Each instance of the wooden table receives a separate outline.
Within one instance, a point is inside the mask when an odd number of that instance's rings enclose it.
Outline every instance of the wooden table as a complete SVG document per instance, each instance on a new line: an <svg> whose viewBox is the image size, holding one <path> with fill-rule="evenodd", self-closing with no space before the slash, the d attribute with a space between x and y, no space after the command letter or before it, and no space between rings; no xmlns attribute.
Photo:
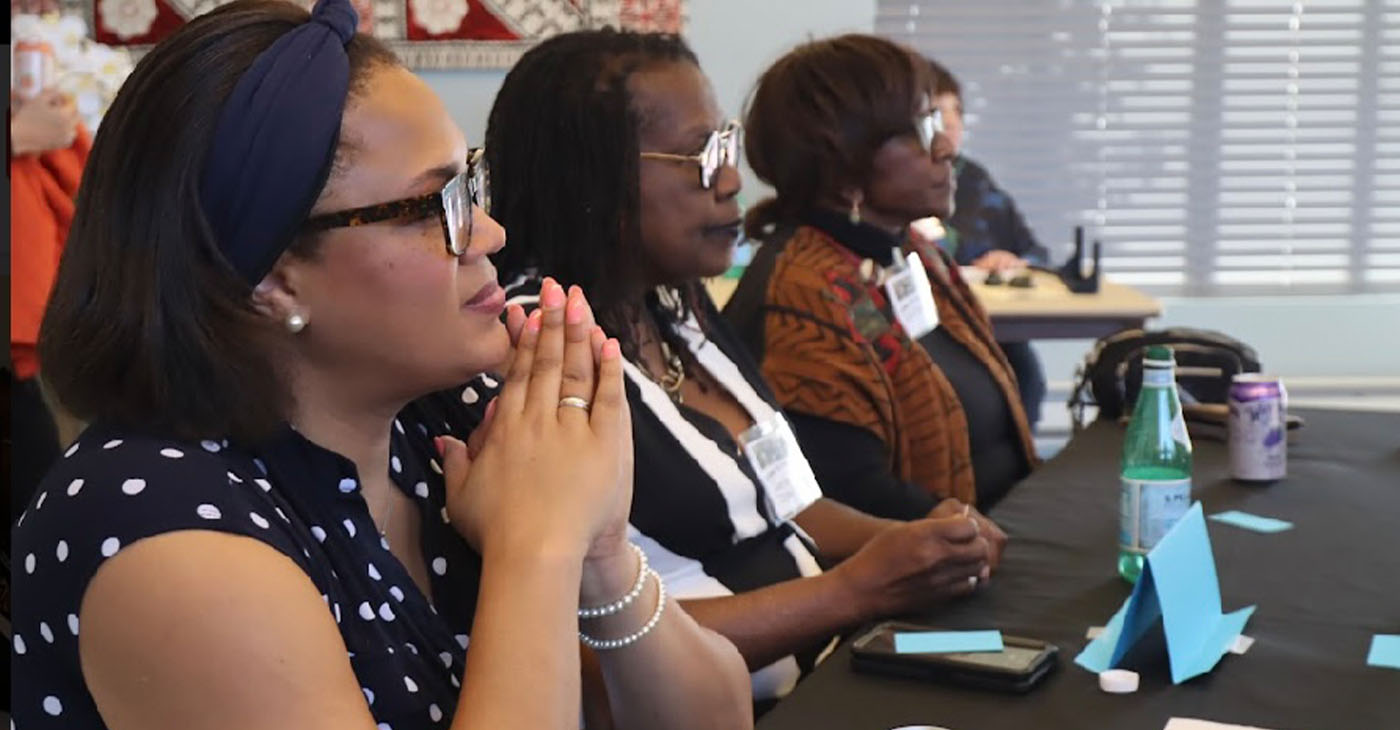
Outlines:
<svg viewBox="0 0 1400 730"><path fill-rule="evenodd" d="M1041 271L1032 272L1035 287L1019 288L1006 285L990 286L980 283L980 273L963 269L972 289L987 310L999 341L1014 342L1041 339L1095 339L1126 329L1142 327L1147 319L1161 315L1161 305L1157 300L1133 288L1104 280L1096 294L1075 294L1069 291L1056 275ZM737 287L738 279L717 278L707 281L707 287L717 307L722 308Z"/></svg>
<svg viewBox="0 0 1400 730"><path fill-rule="evenodd" d="M972 290L987 310L999 341L1010 342L1044 339L1095 339L1126 329L1142 327L1147 319L1161 315L1161 302L1135 289L1107 280L1102 281L1098 292L1093 294L1077 294L1070 292L1056 275L1042 271L1032 271L1035 287L1021 288L1006 285L988 286L972 278L978 275L965 270Z"/></svg>

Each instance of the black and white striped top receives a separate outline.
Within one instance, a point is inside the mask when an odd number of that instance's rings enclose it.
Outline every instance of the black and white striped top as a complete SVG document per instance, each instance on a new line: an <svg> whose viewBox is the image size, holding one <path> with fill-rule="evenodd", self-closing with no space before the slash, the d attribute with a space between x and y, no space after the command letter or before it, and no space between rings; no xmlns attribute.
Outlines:
<svg viewBox="0 0 1400 730"><path fill-rule="evenodd" d="M773 516L761 482L726 428L713 418L673 401L663 389L634 364L625 363L634 437L634 488L629 537L643 549L673 595L682 600L731 595L822 572L814 545L798 526ZM680 332L701 366L740 403L755 423L765 422L780 410L757 368L720 315L706 302L704 332L693 315ZM788 693L804 673L812 668L832 641L828 639L753 673L753 688L755 700L778 698ZM532 309L538 302L539 280L522 279L507 286L509 301Z"/></svg>

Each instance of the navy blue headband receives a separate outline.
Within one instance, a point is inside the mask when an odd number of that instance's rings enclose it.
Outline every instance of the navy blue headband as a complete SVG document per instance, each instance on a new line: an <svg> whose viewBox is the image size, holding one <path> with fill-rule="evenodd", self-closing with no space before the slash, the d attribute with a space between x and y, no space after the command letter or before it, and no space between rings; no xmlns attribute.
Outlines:
<svg viewBox="0 0 1400 730"><path fill-rule="evenodd" d="M259 283L293 239L314 204L330 173L349 87L349 60L344 47L356 33L358 15L348 0L318 0L309 21L286 33L260 54L241 77L224 105L204 165L200 191L201 203L220 250L250 286Z"/></svg>

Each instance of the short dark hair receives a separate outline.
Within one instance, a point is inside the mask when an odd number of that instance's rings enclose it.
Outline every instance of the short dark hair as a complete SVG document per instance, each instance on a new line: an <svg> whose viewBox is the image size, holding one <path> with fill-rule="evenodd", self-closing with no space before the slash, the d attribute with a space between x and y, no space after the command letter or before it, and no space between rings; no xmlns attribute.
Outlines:
<svg viewBox="0 0 1400 730"><path fill-rule="evenodd" d="M947 68L931 57L925 57L926 61L932 74L935 93L940 95L950 93L961 99L961 86L957 79Z"/></svg>
<svg viewBox="0 0 1400 730"><path fill-rule="evenodd" d="M492 215L507 231L507 246L494 258L506 283L532 269L568 285L579 285L586 291L600 324L617 339L631 358L636 354L629 289L645 275L640 232L639 134L645 111L634 107L627 83L636 72L669 63L699 64L695 55L679 35L604 29L555 35L529 50L508 73L490 111L485 143L491 185ZM700 292L698 283L683 290L681 311L665 309L649 294L647 304L664 325L689 315Z"/></svg>
<svg viewBox="0 0 1400 730"><path fill-rule="evenodd" d="M223 437L252 442L267 435L286 418L290 397L269 336L276 325L253 308L250 288L219 251L199 201L200 176L224 100L258 55L286 32L308 20L310 14L293 4L270 0L239 0L192 20L144 56L121 88L98 131L78 193L75 215L38 342L43 374L61 404L79 418L104 421L187 439ZM359 34L346 47L351 63L351 94L361 93L371 69L398 61L381 42ZM313 255L315 241L304 240L292 245L293 253Z"/></svg>
<svg viewBox="0 0 1400 730"><path fill-rule="evenodd" d="M748 236L761 240L772 225L793 223L806 210L838 200L844 187L865 182L876 149L893 136L912 134L918 96L931 88L927 63L903 46L873 35L850 34L806 43L790 51L762 74L749 101L745 122L747 159L759 179L775 188L776 195L751 208L745 221Z"/></svg>

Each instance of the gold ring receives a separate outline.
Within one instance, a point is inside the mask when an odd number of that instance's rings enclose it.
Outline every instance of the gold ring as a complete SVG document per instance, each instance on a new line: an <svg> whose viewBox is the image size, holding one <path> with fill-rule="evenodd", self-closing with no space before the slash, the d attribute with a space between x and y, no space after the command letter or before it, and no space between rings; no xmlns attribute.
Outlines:
<svg viewBox="0 0 1400 730"><path fill-rule="evenodd" d="M584 398L575 396L567 396L559 400L558 407L563 408L567 407L580 409L586 412L591 412L591 402Z"/></svg>

